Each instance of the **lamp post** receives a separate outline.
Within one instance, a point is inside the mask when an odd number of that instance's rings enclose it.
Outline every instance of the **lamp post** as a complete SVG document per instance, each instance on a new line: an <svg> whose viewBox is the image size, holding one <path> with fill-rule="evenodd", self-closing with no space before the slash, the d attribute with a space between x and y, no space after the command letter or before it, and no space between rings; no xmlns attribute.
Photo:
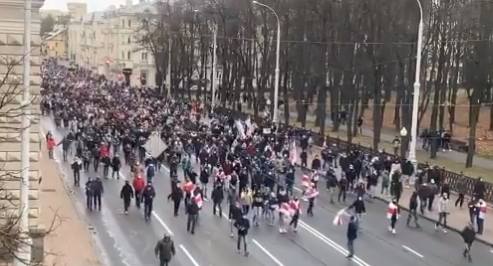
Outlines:
<svg viewBox="0 0 493 266"><path fill-rule="evenodd" d="M413 164L414 168L414 174L417 170L417 161L416 157L418 126L418 117L420 93L420 76L422 56L421 55L423 43L423 29L424 25L423 20L423 9L420 0L416 0L419 8L420 18L418 26L418 34L416 57L415 80L413 86L413 97L412 116L411 131L410 133L411 137L411 141L409 151L409 155L408 160Z"/></svg>
<svg viewBox="0 0 493 266"><path fill-rule="evenodd" d="M280 21L278 16L274 9L269 6L259 2L253 0L253 4L259 5L264 7L272 11L275 16L277 20L277 35L276 56L275 81L274 88L274 100L273 119L273 123L276 124L278 119L278 106L279 98L278 100L279 94L279 90L280 68L280 44L281 36L280 25Z"/></svg>
<svg viewBox="0 0 493 266"><path fill-rule="evenodd" d="M16 266L31 265L31 252L32 240L29 234L29 194L30 150L30 107L30 84L31 36L31 0L25 0L23 54L23 78L22 82L23 90L22 99L21 142L21 170L19 215L20 241L19 246L15 253L14 264Z"/></svg>
<svg viewBox="0 0 493 266"><path fill-rule="evenodd" d="M408 132L406 128L404 126L400 131L401 142L400 146L400 150L401 158L405 158L406 157L407 139Z"/></svg>
<svg viewBox="0 0 493 266"><path fill-rule="evenodd" d="M217 71L216 67L217 63L217 33L218 29L217 24L214 24L213 33L213 57L212 70L213 74L212 81L212 92L211 107L211 111L213 112L215 105L216 95L215 97L216 91L216 87L217 81L216 83L217 75Z"/></svg>

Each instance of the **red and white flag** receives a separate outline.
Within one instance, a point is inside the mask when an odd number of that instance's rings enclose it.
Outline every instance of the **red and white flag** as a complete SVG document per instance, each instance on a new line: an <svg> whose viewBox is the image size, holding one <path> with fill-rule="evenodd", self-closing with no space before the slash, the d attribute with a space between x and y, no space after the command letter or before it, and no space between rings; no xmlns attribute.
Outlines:
<svg viewBox="0 0 493 266"><path fill-rule="evenodd" d="M195 196L193 191L192 194L193 196L194 194L194 197L195 201L199 208L201 208L203 204L202 197L201 193L196 193L196 194Z"/></svg>
<svg viewBox="0 0 493 266"><path fill-rule="evenodd" d="M344 216L348 214L344 211L346 210L345 208L338 211L338 212L334 218L333 223L335 226L339 226L343 225L344 222L343 219Z"/></svg>
<svg viewBox="0 0 493 266"><path fill-rule="evenodd" d="M309 199L311 199L317 197L319 194L318 190L316 190L316 189L312 187L313 188L309 188L305 193L305 197Z"/></svg>

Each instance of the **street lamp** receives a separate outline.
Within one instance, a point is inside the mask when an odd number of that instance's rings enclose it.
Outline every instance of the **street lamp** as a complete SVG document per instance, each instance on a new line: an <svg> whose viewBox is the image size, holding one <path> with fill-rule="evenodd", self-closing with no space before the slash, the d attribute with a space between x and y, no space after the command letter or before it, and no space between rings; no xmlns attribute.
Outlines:
<svg viewBox="0 0 493 266"><path fill-rule="evenodd" d="M400 150L401 156L401 158L405 158L406 153L407 143L406 144L408 132L406 128L404 126L400 131L401 141Z"/></svg>
<svg viewBox="0 0 493 266"><path fill-rule="evenodd" d="M413 97L412 116L411 133L411 141L409 151L409 155L408 160L413 164L414 168L414 175L417 171L417 160L416 156L418 127L418 117L420 93L420 79L421 63L422 57L421 55L423 43L423 29L424 25L423 20L423 8L420 0L416 0L418 5L419 9L420 18L418 26L418 34L416 58L415 80L413 86L414 90Z"/></svg>
<svg viewBox="0 0 493 266"><path fill-rule="evenodd" d="M262 3L255 1L251 2L256 5L259 5L269 9L271 11L272 11L275 16L277 20L277 35L276 56L275 81L274 88L274 102L273 119L273 123L276 124L278 119L278 106L279 98L278 100L279 94L279 86L280 66L279 68L280 62L280 44L281 36L280 25L280 21L278 16L274 9L269 6Z"/></svg>

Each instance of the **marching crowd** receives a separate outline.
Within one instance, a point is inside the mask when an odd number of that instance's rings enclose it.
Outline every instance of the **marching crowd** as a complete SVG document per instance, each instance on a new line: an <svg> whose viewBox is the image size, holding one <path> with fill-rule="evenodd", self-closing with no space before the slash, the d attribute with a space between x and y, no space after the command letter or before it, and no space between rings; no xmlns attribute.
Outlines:
<svg viewBox="0 0 493 266"><path fill-rule="evenodd" d="M403 187L409 185L415 187L408 206L407 226L413 220L416 227L420 227L417 215L437 206L439 215L435 228L447 228L447 217L450 212L450 189L446 181L441 179L438 169L432 168L415 170L410 162L396 160L380 154L365 154L356 150L342 150L334 144L324 145L321 154L309 162L311 139L309 131L290 128L278 128L267 120L255 125L247 116L239 116L222 108L211 108L200 102L184 101L163 97L156 88L133 89L118 81L109 81L86 70L72 70L59 66L55 60L47 60L43 67L43 86L41 107L43 115L51 115L57 128L67 132L62 140L55 140L50 131L46 136L50 157L57 146L62 146L64 161L71 161L75 186L80 186L80 172L98 173L95 179L89 178L84 184L88 210L100 210L105 178L119 178L121 167L129 166L134 178L125 182L120 194L126 214L134 198L137 209L144 205L144 219L150 220L156 191L152 182L164 163L169 166L171 190L167 198L173 202L174 215L179 216L182 203L187 217L187 231L194 235L204 200L212 200L214 214L223 217L223 204L226 204L231 236L237 235L237 249L248 257L247 238L251 226L259 226L263 219L271 226L277 224L280 234L296 231L303 201L307 203L306 214L313 217L320 189L327 190L331 203L336 201L344 203L348 192L356 195L356 200L337 214L333 224L348 222L347 231L349 258L354 255L354 244L365 210L365 199L374 197L377 188L392 197L388 207L389 231L395 234L401 211L399 205ZM486 205L482 199L484 188L479 179L474 196L469 203L471 222L461 233L467 246L463 254L471 261L469 251L477 233L482 234ZM155 251L162 265L167 265L176 251L170 235L165 235L156 245ZM143 146L156 133L167 144L165 150L153 157ZM306 169L297 181L297 163ZM293 189L296 183L301 183L302 193L298 194ZM462 206L464 198L455 204Z"/></svg>

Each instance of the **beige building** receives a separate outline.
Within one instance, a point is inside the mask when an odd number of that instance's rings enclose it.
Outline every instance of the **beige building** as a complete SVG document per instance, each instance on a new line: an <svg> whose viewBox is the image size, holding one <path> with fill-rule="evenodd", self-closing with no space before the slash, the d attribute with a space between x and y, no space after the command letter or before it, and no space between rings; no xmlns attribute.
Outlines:
<svg viewBox="0 0 493 266"><path fill-rule="evenodd" d="M68 2L67 5L68 12L73 19L79 19L83 16L87 14L87 3L77 2Z"/></svg>
<svg viewBox="0 0 493 266"><path fill-rule="evenodd" d="M67 57L66 49L67 47L67 37L66 30L62 28L61 28L53 32L49 33L47 37L44 39L43 44L43 51L45 56L50 57Z"/></svg>
<svg viewBox="0 0 493 266"><path fill-rule="evenodd" d="M102 12L94 12L86 15L79 19L72 19L68 27L68 49L67 53L70 60L80 66L91 69L112 78L116 78L122 73L123 69L131 69L132 73L130 77L132 85L140 85L140 78L145 76L148 86L155 86L155 69L154 60L150 51L144 50L139 43L135 41L136 32L140 27L140 22L141 14L155 10L154 3L149 1L141 1L139 4L133 5L131 0L128 0L126 5L118 7L111 7L107 10Z"/></svg>
<svg viewBox="0 0 493 266"><path fill-rule="evenodd" d="M21 118L22 114L20 107L22 100L22 75L23 71L22 60L23 56L24 12L24 0L11 0L7 1L0 1L0 77L0 81L6 80L0 84L1 97L7 97L4 105L0 105L0 170L2 195L9 194L16 199L12 202L0 202L0 220L11 215L20 215L19 207L21 159ZM39 111L39 103L32 102L32 125L30 129L30 168L29 217L30 231L34 241L33 258L42 260L42 251L44 232L44 226L39 223L40 209L39 192L40 166L40 143L39 122L37 118ZM40 55L41 37L39 36L40 26L39 10L43 4L43 0L32 0L32 22L31 43L32 47L31 58L31 96L39 97L41 79L39 73L42 59Z"/></svg>

